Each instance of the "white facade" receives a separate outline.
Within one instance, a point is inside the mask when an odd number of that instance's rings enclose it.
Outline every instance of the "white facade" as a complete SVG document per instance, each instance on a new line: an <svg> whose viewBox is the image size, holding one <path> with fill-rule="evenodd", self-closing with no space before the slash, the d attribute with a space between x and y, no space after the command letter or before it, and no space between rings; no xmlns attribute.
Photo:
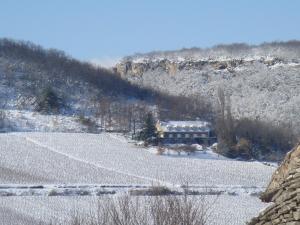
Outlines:
<svg viewBox="0 0 300 225"><path fill-rule="evenodd" d="M169 121L167 122L158 122L156 126L158 132L160 137L163 138L175 139L175 138L179 139L182 138L186 139L197 138L208 138L211 130L211 125L209 122L203 121Z"/></svg>

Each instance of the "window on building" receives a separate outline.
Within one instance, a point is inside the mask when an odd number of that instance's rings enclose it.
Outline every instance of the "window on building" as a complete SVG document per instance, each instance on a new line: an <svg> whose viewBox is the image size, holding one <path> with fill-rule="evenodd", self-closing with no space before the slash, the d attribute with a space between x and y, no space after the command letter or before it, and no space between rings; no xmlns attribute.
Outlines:
<svg viewBox="0 0 300 225"><path fill-rule="evenodd" d="M181 134L177 134L177 138L181 138Z"/></svg>
<svg viewBox="0 0 300 225"><path fill-rule="evenodd" d="M169 138L173 138L173 134L169 134L168 136Z"/></svg>
<svg viewBox="0 0 300 225"><path fill-rule="evenodd" d="M190 138L190 134L185 134L185 138Z"/></svg>
<svg viewBox="0 0 300 225"><path fill-rule="evenodd" d="M193 134L193 137L196 138L198 137L198 134Z"/></svg>

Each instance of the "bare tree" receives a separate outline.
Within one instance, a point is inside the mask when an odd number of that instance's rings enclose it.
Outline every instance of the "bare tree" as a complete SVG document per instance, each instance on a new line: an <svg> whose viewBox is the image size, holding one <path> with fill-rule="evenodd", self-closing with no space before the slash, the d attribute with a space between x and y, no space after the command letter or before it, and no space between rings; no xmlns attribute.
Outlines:
<svg viewBox="0 0 300 225"><path fill-rule="evenodd" d="M7 83L8 86L12 86L14 82L14 75L12 69L9 64L6 64L4 67L4 78Z"/></svg>
<svg viewBox="0 0 300 225"><path fill-rule="evenodd" d="M103 97L105 96L94 99L95 115L96 118L100 118L100 124L102 129L105 130L106 130L107 123L110 127L111 123L111 106L112 100L108 97Z"/></svg>
<svg viewBox="0 0 300 225"><path fill-rule="evenodd" d="M181 196L155 196L150 198L134 196L124 195L125 196L101 198L98 203L98 207L96 213L92 212L89 214L80 214L80 212L75 215L69 224L72 225L146 225L206 225L211 219L212 207L215 201L208 201L204 195L198 197L185 195Z"/></svg>
<svg viewBox="0 0 300 225"><path fill-rule="evenodd" d="M224 90L224 89L220 87L218 88L217 97L219 109L218 111L216 130L218 138L219 143L218 148L218 150L224 152L226 155L231 156L232 154L232 147L236 144L234 126L234 120L232 116L231 109L231 104L230 97L225 95Z"/></svg>

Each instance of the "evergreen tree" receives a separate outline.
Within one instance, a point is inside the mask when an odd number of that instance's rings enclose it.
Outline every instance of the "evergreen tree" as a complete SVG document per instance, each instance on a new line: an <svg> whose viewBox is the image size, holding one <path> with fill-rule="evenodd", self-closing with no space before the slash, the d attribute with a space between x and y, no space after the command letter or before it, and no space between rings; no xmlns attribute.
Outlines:
<svg viewBox="0 0 300 225"><path fill-rule="evenodd" d="M62 99L58 97L56 93L52 90L53 89L49 87L45 89L44 89L41 94L37 101L36 110L37 111L43 113L59 113L59 112L63 105L62 100Z"/></svg>
<svg viewBox="0 0 300 225"><path fill-rule="evenodd" d="M145 118L145 120L143 125L142 130L140 134L140 139L145 141L149 143L154 143L154 142L156 139L156 132L155 121L153 117L152 113L148 113Z"/></svg>

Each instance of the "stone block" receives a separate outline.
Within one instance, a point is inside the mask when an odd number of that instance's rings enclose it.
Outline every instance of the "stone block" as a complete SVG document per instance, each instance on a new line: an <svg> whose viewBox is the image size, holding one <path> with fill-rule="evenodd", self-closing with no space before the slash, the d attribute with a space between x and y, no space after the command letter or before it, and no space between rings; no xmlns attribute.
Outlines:
<svg viewBox="0 0 300 225"><path fill-rule="evenodd" d="M300 211L297 211L293 212L293 218L296 220L300 221Z"/></svg>

